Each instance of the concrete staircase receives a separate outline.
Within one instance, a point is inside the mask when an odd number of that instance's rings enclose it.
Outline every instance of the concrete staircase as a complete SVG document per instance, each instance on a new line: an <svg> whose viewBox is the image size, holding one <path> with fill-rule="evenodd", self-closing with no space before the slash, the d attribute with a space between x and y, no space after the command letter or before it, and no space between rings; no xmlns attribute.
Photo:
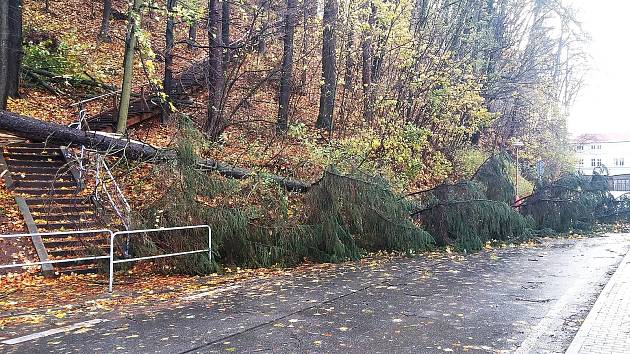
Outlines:
<svg viewBox="0 0 630 354"><path fill-rule="evenodd" d="M16 201L26 222L29 233L101 229L103 226L96 205L89 196L82 192L82 185L77 171L67 151L62 147L30 142L7 143L3 148L3 153L0 157L0 171L6 170L4 178L8 188L14 191ZM40 259L51 259L76 258L108 254L109 235L94 233L78 235L52 235L33 240ZM54 271L60 273L85 273L97 271L98 265L94 261L58 263L53 266Z"/></svg>

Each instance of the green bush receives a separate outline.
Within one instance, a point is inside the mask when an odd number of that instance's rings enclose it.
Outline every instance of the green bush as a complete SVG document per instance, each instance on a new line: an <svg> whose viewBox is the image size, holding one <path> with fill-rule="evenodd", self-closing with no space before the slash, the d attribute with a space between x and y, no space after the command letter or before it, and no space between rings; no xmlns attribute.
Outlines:
<svg viewBox="0 0 630 354"><path fill-rule="evenodd" d="M523 214L532 217L538 228L548 228L560 232L566 232L575 229L589 229L597 221L611 218L620 212L620 207L624 205L616 202L609 192L605 178L596 175L592 177L575 174L569 174L552 183L546 183L537 187L532 195L524 201L521 210Z"/></svg>
<svg viewBox="0 0 630 354"><path fill-rule="evenodd" d="M417 196L417 209L414 213L423 226L433 237L439 246L453 245L458 249L464 251L472 251L481 249L486 242L493 240L516 240L531 237L533 222L530 218L524 217L512 208L511 204L515 197L514 187L509 176L509 162L504 154L491 156L483 163L470 181L465 181L452 185L444 184Z"/></svg>
<svg viewBox="0 0 630 354"><path fill-rule="evenodd" d="M142 220L140 227L162 227L197 224L210 224L213 230L213 261L211 263L206 255L160 260L163 270L197 274L203 274L218 269L218 263L254 267L284 266L300 263L306 259L319 262L337 262L359 258L366 252L385 250L412 253L428 250L434 245L429 234L413 224L409 216L411 205L394 194L382 179L340 175L333 170L327 171L322 179L305 196L305 218L290 218L286 191L261 175L242 183L196 169L191 139L184 134L179 149L179 162L165 168L157 178L168 181L163 197L140 212L136 220ZM143 255L185 251L208 246L202 234L175 231L151 234L135 239L132 249L135 254ZM257 193L258 206L245 204L232 206L222 201L213 206L210 201L243 200L252 193Z"/></svg>
<svg viewBox="0 0 630 354"><path fill-rule="evenodd" d="M23 47L24 52L23 61L24 68L45 70L57 75L72 75L79 71L77 63L70 59L68 55L68 48L63 42L53 43L49 39L38 43L26 43Z"/></svg>

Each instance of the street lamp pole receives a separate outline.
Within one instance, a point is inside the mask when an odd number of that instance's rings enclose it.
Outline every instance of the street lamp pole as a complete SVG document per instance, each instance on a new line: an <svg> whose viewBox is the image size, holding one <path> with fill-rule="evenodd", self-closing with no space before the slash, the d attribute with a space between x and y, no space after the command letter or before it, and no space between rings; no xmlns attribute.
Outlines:
<svg viewBox="0 0 630 354"><path fill-rule="evenodd" d="M512 145L515 147L516 151L516 163L515 182L515 186L516 200L518 200L519 196L519 191L518 187L519 185L519 178L518 180L519 174L519 148L523 147L524 143L519 140L515 140Z"/></svg>

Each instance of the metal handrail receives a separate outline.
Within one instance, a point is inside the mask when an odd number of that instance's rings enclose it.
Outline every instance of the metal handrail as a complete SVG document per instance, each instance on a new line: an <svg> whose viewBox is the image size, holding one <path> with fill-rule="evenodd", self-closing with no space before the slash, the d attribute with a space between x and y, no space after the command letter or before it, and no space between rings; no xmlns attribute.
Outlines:
<svg viewBox="0 0 630 354"><path fill-rule="evenodd" d="M76 102L70 105L70 107L80 106L86 103L88 103L99 99L108 97L116 94L116 95L122 92L122 90L116 90L118 91L113 91L97 96L96 96L86 99Z"/></svg>
<svg viewBox="0 0 630 354"><path fill-rule="evenodd" d="M121 221L126 230L129 230L131 225L131 208L121 189L108 166L101 155L97 155L96 178L95 197L98 201L98 189L101 184L110 204ZM124 215L116 203L105 181L100 178L101 165L111 183L113 183L116 194L124 209Z"/></svg>
<svg viewBox="0 0 630 354"><path fill-rule="evenodd" d="M111 239L115 233L108 229L99 229L97 230L75 231L65 231L42 233L26 233L20 234L0 235L0 239L17 238L24 237L43 236L66 235L89 234L108 233ZM79 261L92 260L107 259L112 257L113 251L110 255L102 256L95 256L74 258L57 260L52 260L36 262L21 263L17 263L4 265L0 265L0 269L34 266L48 264L52 264L72 262Z"/></svg>
<svg viewBox="0 0 630 354"><path fill-rule="evenodd" d="M109 255L101 256L94 256L52 260L14 264L0 265L0 269L34 266L48 264L64 263L91 260L109 259L109 292L113 293L114 268L114 264L131 262L169 257L202 253L208 253L209 260L212 260L212 228L208 225L195 225L193 226L188 226L125 231L113 232L109 229L105 229L78 231L66 231L39 233L28 233L18 234L0 235L0 239L40 236L68 235L91 234L106 233L110 235L110 247ZM208 248L196 250L172 253L160 255L121 259L114 259L114 244L116 236L142 233L172 231L179 230L189 230L192 229L208 229Z"/></svg>
<svg viewBox="0 0 630 354"><path fill-rule="evenodd" d="M143 260L156 259L168 257L194 254L207 252L210 260L212 259L212 228L208 225L196 225L194 226L173 227L167 228L161 228L138 230L120 231L112 234L110 242L110 258L109 271L110 275L109 282L109 293L113 292L114 264L131 262ZM114 260L114 245L115 237L119 235L129 235L141 233L158 232L194 229L199 229L202 228L207 228L208 232L208 248L204 249L189 251L166 254L160 255Z"/></svg>

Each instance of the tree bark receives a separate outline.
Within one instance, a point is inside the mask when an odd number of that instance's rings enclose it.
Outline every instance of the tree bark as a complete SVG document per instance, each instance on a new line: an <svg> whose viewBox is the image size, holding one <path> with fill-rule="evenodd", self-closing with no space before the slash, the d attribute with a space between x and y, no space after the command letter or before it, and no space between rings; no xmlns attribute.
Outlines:
<svg viewBox="0 0 630 354"><path fill-rule="evenodd" d="M110 153L132 159L148 160L149 159L160 159L162 156L167 157L168 153L154 147L125 139L113 137L100 133L79 130L61 125L32 118L5 111L0 111L0 131L4 131L23 138L38 142L47 142L52 144L80 146L82 145L103 153Z"/></svg>
<svg viewBox="0 0 630 354"><path fill-rule="evenodd" d="M278 119L276 129L279 134L283 134L287 132L288 126L289 102L292 90L293 56L296 9L296 0L287 0L287 8L285 18L284 40L283 55L282 70L279 94L279 108Z"/></svg>
<svg viewBox="0 0 630 354"><path fill-rule="evenodd" d="M9 77L9 60L10 60L9 21L10 14L9 7L9 3L6 1L0 1L0 109L5 109L8 97L9 97L7 84Z"/></svg>
<svg viewBox="0 0 630 354"><path fill-rule="evenodd" d="M172 150L161 149L137 142L122 138L113 137L102 133L88 132L45 121L0 110L0 130L36 142L43 142L58 145L69 145L77 147L84 146L99 152L120 156L131 159L155 163L165 162L177 158L177 153ZM251 170L223 163L210 159L199 159L197 163L201 169L216 171L223 176L240 179L256 176L256 172ZM262 176L269 178L288 190L295 192L305 192L310 188L310 184L285 177L270 174L266 174Z"/></svg>
<svg viewBox="0 0 630 354"><path fill-rule="evenodd" d="M111 12L112 6L112 0L103 0L103 8L101 26L99 32L99 39L105 42L111 42L111 39L109 35L110 23Z"/></svg>
<svg viewBox="0 0 630 354"><path fill-rule="evenodd" d="M323 25L322 66L322 78L323 82L321 86L319 112L316 127L321 129L332 130L333 126L333 119L336 89L336 30L338 15L338 0L326 0L324 8Z"/></svg>
<svg viewBox="0 0 630 354"><path fill-rule="evenodd" d="M195 21L190 24L188 33L188 37L187 41L189 50L195 50L196 48L195 44L196 44L197 31L197 27L198 25L197 21Z"/></svg>
<svg viewBox="0 0 630 354"><path fill-rule="evenodd" d="M5 108L8 97L17 97L18 91L22 51L22 9L20 0L10 0L6 1L0 1L0 110Z"/></svg>
<svg viewBox="0 0 630 354"><path fill-rule="evenodd" d="M23 53L22 48L22 0L9 0L9 38L10 48L8 66L9 64L9 76L7 82L7 92L10 97L18 97L18 92L20 77L22 57Z"/></svg>
<svg viewBox="0 0 630 354"><path fill-rule="evenodd" d="M166 96L165 100L162 104L161 121L163 124L169 122L169 117L172 112L171 108L173 105L172 99L173 87L173 59L174 37L174 18L173 9L177 4L177 0L167 0L167 22L165 34L165 40L166 46L164 54L164 71L163 88Z"/></svg>
<svg viewBox="0 0 630 354"><path fill-rule="evenodd" d="M363 39L361 44L362 48L362 83L364 94L368 91L370 86L372 82L372 34L375 21L375 10L374 6L371 2L366 2L365 6L369 8L370 13L368 19L368 29L364 31L363 35Z"/></svg>
<svg viewBox="0 0 630 354"><path fill-rule="evenodd" d="M371 1L365 4L369 7L368 30L363 33L362 50L362 84L364 96L364 100L363 117L366 122L371 122L373 118L374 90L372 81L373 79L373 48L372 48L374 25L375 27L376 8Z"/></svg>
<svg viewBox="0 0 630 354"><path fill-rule="evenodd" d="M208 69L207 75L208 79L208 96L207 119L203 129L206 134L212 139L216 139L222 130L224 124L221 109L223 86L222 44L221 35L221 17L218 5L218 0L209 0L208 7L208 36L209 40Z"/></svg>
<svg viewBox="0 0 630 354"><path fill-rule="evenodd" d="M307 80L308 62L308 58L307 54L309 42L309 20L312 16L313 8L316 8L316 4L312 4L310 1L306 0L303 3L302 13L303 29L302 37L301 56L301 68L299 90L301 95L306 95Z"/></svg>
<svg viewBox="0 0 630 354"><path fill-rule="evenodd" d="M354 25L351 14L351 8L349 8L347 12L348 14L346 22L346 27L347 35L345 47L345 67L343 83L343 90L341 95L340 112L340 120L345 121L347 114L347 107L348 96L354 92L354 79L355 59L353 54L354 44Z"/></svg>
<svg viewBox="0 0 630 354"><path fill-rule="evenodd" d="M136 32L139 28L140 24L140 10L141 0L134 0L134 1L129 11L128 20L128 26L123 67L124 65L124 72L117 125L117 133L122 134L126 132L127 124L127 120L133 75L133 60L135 47L137 39Z"/></svg>
<svg viewBox="0 0 630 354"><path fill-rule="evenodd" d="M222 43L224 48L222 49L223 55L223 64L224 70L227 70L228 64L230 60L230 49L226 47L230 45L230 21L231 17L230 12L230 5L229 0L222 0L221 26L221 37Z"/></svg>
<svg viewBox="0 0 630 354"><path fill-rule="evenodd" d="M263 24L261 29L259 32L258 38L257 49L258 53L263 54L265 53L267 49L265 36L266 36L267 23L269 22L269 11L270 6L269 2L272 0L259 0L262 13L261 16Z"/></svg>

